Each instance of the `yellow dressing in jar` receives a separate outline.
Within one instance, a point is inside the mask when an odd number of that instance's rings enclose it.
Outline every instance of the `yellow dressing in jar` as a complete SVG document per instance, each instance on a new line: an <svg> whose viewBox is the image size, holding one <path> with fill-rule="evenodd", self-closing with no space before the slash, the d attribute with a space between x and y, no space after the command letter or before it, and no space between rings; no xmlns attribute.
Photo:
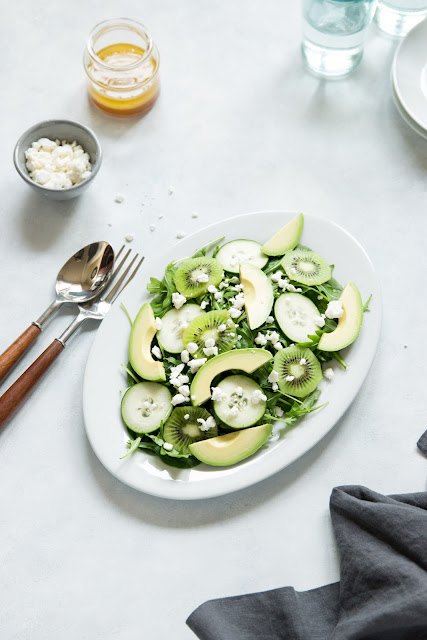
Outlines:
<svg viewBox="0 0 427 640"><path fill-rule="evenodd" d="M158 49L143 25L131 20L119 19L104 22L96 26L90 35L84 57L84 64L88 79L88 87L89 97L95 105L112 115L123 116L132 116L141 115L150 110L157 100L160 90L159 73L159 56Z"/></svg>

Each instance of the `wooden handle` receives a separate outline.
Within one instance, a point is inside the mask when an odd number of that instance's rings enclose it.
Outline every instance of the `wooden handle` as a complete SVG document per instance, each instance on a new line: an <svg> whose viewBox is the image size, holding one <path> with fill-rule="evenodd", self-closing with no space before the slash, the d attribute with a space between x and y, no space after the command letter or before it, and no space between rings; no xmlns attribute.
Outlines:
<svg viewBox="0 0 427 640"><path fill-rule="evenodd" d="M30 392L50 366L64 349L64 345L56 339L49 346L37 359L0 398L0 427L2 427L9 418L22 403Z"/></svg>
<svg viewBox="0 0 427 640"><path fill-rule="evenodd" d="M29 347L40 334L42 329L32 323L0 356L0 381L6 376Z"/></svg>

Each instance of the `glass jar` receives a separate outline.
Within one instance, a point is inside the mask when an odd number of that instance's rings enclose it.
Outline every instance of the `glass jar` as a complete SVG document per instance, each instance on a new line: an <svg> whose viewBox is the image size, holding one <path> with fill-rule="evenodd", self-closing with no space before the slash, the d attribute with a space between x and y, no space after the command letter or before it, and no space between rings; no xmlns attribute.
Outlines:
<svg viewBox="0 0 427 640"><path fill-rule="evenodd" d="M95 26L89 35L84 55L84 66L88 79L88 87L89 97L95 105L112 115L121 116L133 116L145 114L154 106L160 92L159 69L160 59L157 47L142 23L130 19L120 18L101 22Z"/></svg>

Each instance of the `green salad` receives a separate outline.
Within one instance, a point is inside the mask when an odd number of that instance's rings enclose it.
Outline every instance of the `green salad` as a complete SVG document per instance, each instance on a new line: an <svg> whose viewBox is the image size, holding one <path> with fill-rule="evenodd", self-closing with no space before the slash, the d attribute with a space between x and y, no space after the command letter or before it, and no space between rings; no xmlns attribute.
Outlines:
<svg viewBox="0 0 427 640"><path fill-rule="evenodd" d="M271 442L273 423L279 421L286 430L305 415L320 408L318 385L322 379L332 380L335 371L327 364L333 360L346 367L339 352L357 339L369 301L364 306L357 286L351 281L343 288L332 276L333 268L322 257L300 242L304 224L303 214L299 214L263 245L253 240L242 239L226 242L221 238L200 249L190 258L175 261L168 265L161 280L152 277L147 288L154 298L142 306L132 324L129 341L129 362L126 367L128 388L121 399L121 414L130 436L126 455L138 450L161 457L164 463L177 467L188 468L202 463L217 466L227 466L240 462Z"/></svg>

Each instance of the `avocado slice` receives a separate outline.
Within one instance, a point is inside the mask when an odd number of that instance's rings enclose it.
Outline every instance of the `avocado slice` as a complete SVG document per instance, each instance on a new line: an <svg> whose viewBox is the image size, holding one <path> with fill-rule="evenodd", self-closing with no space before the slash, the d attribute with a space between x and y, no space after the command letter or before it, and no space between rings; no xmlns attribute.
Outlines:
<svg viewBox="0 0 427 640"><path fill-rule="evenodd" d="M208 360L199 370L192 381L190 390L192 403L195 406L199 406L211 398L211 384L213 380L218 374L231 370L241 370L247 373L251 373L260 367L271 359L272 355L269 351L262 349L255 348L253 349L239 349L222 353Z"/></svg>
<svg viewBox="0 0 427 640"><path fill-rule="evenodd" d="M262 246L262 250L266 255L273 256L284 255L284 253L293 249L297 246L304 226L304 217L302 213L300 213L294 218Z"/></svg>
<svg viewBox="0 0 427 640"><path fill-rule="evenodd" d="M338 319L338 325L336 329L329 333L324 333L321 338L318 345L319 350L330 352L337 351L346 347L352 343L357 337L360 331L363 320L363 305L360 292L358 288L354 282L348 282L339 298L342 303L344 313L342 317Z"/></svg>
<svg viewBox="0 0 427 640"><path fill-rule="evenodd" d="M140 309L132 325L129 342L129 361L136 373L146 380L153 381L164 381L166 378L164 367L162 362L154 360L151 354L151 344L156 331L155 317L151 305L147 302Z"/></svg>
<svg viewBox="0 0 427 640"><path fill-rule="evenodd" d="M190 452L200 461L213 466L227 466L235 464L254 454L265 442L272 432L272 424L264 424L262 425L211 438L198 442L189 445Z"/></svg>
<svg viewBox="0 0 427 640"><path fill-rule="evenodd" d="M240 280L243 287L243 291L245 300L245 308L250 329L255 329L259 327L264 323L271 312L274 300L273 288L270 280L261 269L248 263L243 263L240 267Z"/></svg>

